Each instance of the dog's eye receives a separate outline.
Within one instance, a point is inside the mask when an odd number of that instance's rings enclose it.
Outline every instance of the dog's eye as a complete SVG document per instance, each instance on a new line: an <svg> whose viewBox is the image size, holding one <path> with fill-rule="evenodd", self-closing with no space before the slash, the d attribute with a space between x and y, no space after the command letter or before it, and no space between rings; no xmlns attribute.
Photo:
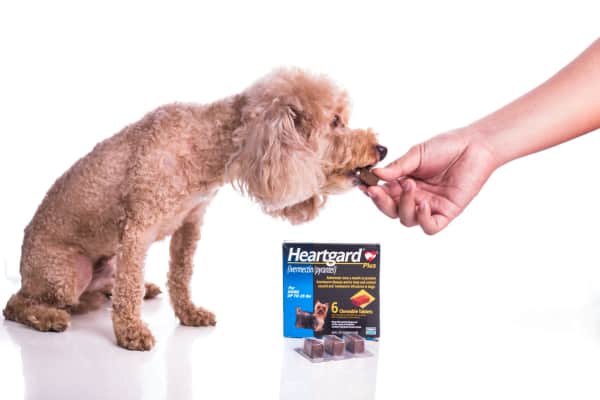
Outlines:
<svg viewBox="0 0 600 400"><path fill-rule="evenodd" d="M332 128L337 128L341 123L341 121L339 115L335 115L334 118L331 123Z"/></svg>

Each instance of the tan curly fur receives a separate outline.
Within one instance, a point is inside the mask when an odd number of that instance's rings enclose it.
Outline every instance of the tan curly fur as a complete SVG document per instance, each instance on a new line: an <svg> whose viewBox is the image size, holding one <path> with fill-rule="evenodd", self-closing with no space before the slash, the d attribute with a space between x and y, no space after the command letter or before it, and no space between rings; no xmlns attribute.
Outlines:
<svg viewBox="0 0 600 400"><path fill-rule="evenodd" d="M358 183L352 172L355 168L375 164L383 154L377 150L376 136L369 130L349 130L347 95L326 78L294 69L281 69L260 80L242 93L208 105L176 103L160 107L98 145L57 180L46 195L25 232L20 267L22 288L10 298L4 311L4 317L43 331L62 331L68 327L71 315L99 307L112 294L113 324L118 345L133 350L149 350L155 339L141 319L141 299L155 296L161 291L156 285L143 283L144 257L152 243L171 235L168 286L172 306L182 324L194 326L215 325L215 314L193 304L189 287L194 255L204 212L220 186L231 183L260 204L266 213L297 223L313 220L325 202L327 195L346 191Z"/></svg>

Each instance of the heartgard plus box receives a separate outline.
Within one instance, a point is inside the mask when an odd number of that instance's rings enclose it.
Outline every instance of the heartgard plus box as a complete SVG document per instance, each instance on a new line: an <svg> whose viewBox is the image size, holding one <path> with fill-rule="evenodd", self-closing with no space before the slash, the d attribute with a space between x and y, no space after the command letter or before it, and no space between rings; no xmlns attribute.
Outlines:
<svg viewBox="0 0 600 400"><path fill-rule="evenodd" d="M340 335L355 333L369 339L377 339L380 334L379 308L380 304L379 292L380 248L378 244L293 243L286 241L283 245L283 295L284 317L284 336L297 338L327 335L328 334Z"/></svg>

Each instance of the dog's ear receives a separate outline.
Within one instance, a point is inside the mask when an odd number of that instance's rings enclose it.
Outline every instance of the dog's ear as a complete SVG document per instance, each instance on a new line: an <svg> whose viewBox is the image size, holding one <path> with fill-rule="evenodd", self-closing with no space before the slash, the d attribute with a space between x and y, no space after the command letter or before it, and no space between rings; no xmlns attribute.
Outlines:
<svg viewBox="0 0 600 400"><path fill-rule="evenodd" d="M321 165L318 158L310 145L308 137L300 127L303 121L302 110L297 99L280 97L272 100L269 104L257 106L246 112L241 127L234 133L240 149L232 160L237 166L234 179L241 191L258 201L266 212L277 215L277 211L306 200L318 192L324 179Z"/></svg>

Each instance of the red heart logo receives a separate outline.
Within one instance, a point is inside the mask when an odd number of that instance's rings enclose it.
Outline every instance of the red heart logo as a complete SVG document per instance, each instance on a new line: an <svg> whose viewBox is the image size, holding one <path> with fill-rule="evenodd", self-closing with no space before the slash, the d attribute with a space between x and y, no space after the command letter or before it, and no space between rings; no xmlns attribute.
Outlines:
<svg viewBox="0 0 600 400"><path fill-rule="evenodd" d="M369 262L373 261L376 257L377 256L377 252L373 250L368 250L370 251L365 251L364 255L366 260Z"/></svg>

